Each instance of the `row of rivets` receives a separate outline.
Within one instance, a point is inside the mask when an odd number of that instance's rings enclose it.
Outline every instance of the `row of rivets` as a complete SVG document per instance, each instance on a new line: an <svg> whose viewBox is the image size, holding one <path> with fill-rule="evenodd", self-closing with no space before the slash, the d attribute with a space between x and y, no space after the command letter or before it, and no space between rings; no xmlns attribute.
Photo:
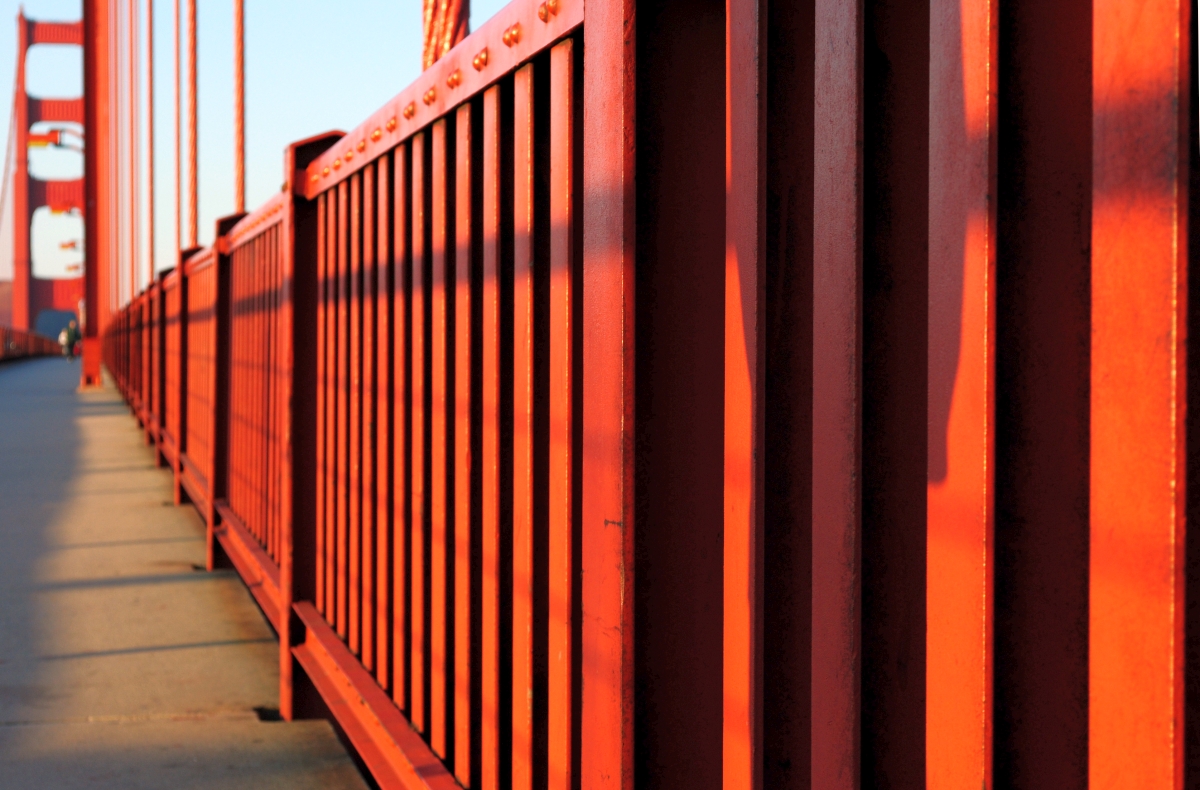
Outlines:
<svg viewBox="0 0 1200 790"><path fill-rule="evenodd" d="M537 13L541 22L547 22L560 11L560 0L547 0L539 5ZM515 23L503 32L502 41L506 46L511 47L519 43L521 32L520 23ZM489 64L489 50L485 47L471 60L475 71L481 71ZM447 84L451 89L456 88L462 84L461 70L456 70L447 77ZM416 103L411 102L401 111L406 120L411 120L416 114ZM423 103L428 106L436 102L436 89L432 87L422 97ZM388 132L394 131L397 125L396 118L392 117L385 125ZM383 135L378 128L371 133L371 140L376 143ZM353 149L344 152L344 159L348 162L354 157ZM342 162L341 158L335 159L332 166L334 170L340 169ZM363 152L366 147L366 141L362 140L357 145L358 152ZM325 166L320 177L329 177L331 168ZM318 181L318 176L313 175L311 179L314 183Z"/></svg>

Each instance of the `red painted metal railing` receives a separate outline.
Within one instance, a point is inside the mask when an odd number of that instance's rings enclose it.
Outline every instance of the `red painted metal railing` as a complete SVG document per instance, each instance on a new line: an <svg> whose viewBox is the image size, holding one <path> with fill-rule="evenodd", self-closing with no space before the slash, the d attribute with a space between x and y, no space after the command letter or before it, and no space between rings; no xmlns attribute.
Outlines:
<svg viewBox="0 0 1200 790"><path fill-rule="evenodd" d="M731 0L722 8L680 1L637 5L626 3L516 0L352 132L297 142L285 155L285 190L251 214L221 221L212 248L187 254L109 327L106 363L210 529L210 565L229 559L280 634L281 710L287 718L329 711L384 787L775 787L1108 785L1176 787L1200 765L1200 711L1181 680L1200 672L1193 600L1200 564L1184 523L1200 428L1186 335L1200 177L1189 19L1178 0L1070 4L1095 27L1060 25L1061 6L975 1L905 6L820 0L805 8Z"/></svg>
<svg viewBox="0 0 1200 790"><path fill-rule="evenodd" d="M183 281L178 267L160 279L164 303L163 326L164 406L163 431L159 446L166 464L175 472L175 499L177 504L182 501L181 477L182 439L185 423L183 410L186 403L183 390L186 380L187 367L185 363L186 341Z"/></svg>
<svg viewBox="0 0 1200 790"><path fill-rule="evenodd" d="M48 355L61 353L61 348L56 341L36 333L0 326L0 360L6 360Z"/></svg>
<svg viewBox="0 0 1200 790"><path fill-rule="evenodd" d="M286 550L284 522L290 524L291 464L289 452L291 385L291 316L292 258L284 235L290 230L291 199L283 192L233 226L225 242L230 249L227 281L228 303L227 378L226 397L228 450L221 498L216 505L221 524L217 535L227 555L246 579L267 616L279 628L280 613L289 609L281 595L280 560Z"/></svg>
<svg viewBox="0 0 1200 790"><path fill-rule="evenodd" d="M183 445L180 465L182 471L181 484L197 507L207 514L212 504L213 431L215 430L217 312L217 252L212 248L191 255L183 262L181 283L185 313L184 332L186 337L184 398Z"/></svg>

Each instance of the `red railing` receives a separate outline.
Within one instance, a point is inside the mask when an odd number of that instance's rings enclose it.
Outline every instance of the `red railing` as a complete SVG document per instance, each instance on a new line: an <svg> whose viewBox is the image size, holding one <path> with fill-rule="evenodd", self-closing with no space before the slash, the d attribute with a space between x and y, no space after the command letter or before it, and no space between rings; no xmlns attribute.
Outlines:
<svg viewBox="0 0 1200 790"><path fill-rule="evenodd" d="M56 340L31 332L0 326L0 360L8 360L61 353L61 349Z"/></svg>
<svg viewBox="0 0 1200 790"><path fill-rule="evenodd" d="M161 289L164 306L162 322L164 382L163 427L159 448L166 463L175 473L175 499L177 503L182 501L182 480L180 472L184 423L183 409L185 402L183 390L186 380L187 367L185 363L186 338L183 282L178 267L161 278Z"/></svg>
<svg viewBox="0 0 1200 790"><path fill-rule="evenodd" d="M289 153L294 187L246 217L226 220L213 247L192 254L123 313L112 332L163 339L160 451L177 473L178 484L209 519L212 536L242 575L285 641L283 708L291 716L290 663L294 659L328 702L344 698L338 718L385 785L420 770L429 785L493 781L501 772L500 743L514 743L510 772L527 781L571 760L580 630L575 608L578 402L577 167L581 115L576 92L580 46L570 33L583 19L580 8L557 16L489 55L488 75L464 75L450 56L430 74L451 79L456 101L423 101L436 120L423 129L412 123L414 87L337 145L339 134L296 145ZM142 371L141 358L123 338L109 368ZM516 23L502 15L475 36L500 38ZM136 323L161 300L157 324ZM537 477L552 464L561 471L552 484ZM518 332L511 346L502 336L502 320ZM140 386L117 374L127 397ZM292 490L307 474L311 478L298 500ZM312 352L294 361L295 342Z"/></svg>
<svg viewBox="0 0 1200 790"><path fill-rule="evenodd" d="M105 359L127 398L143 402L160 452L208 520L212 564L229 559L280 634L280 708L286 718L328 710L382 787L858 787L890 782L940 788L1030 784L1136 784L1144 769L1182 786L1184 678L1200 649L1184 605L1196 564L1183 525L1198 406L1187 391L1189 230L1199 205L1195 107L1180 99L1187 57L1146 44L1132 56L1118 10L1150 3L1088 5L1097 33L1058 25L1049 5L970 0L898 15L878 5L819 1L804 14L783 4L639 4L609 3L516 0L352 132L297 142L285 156L285 190L249 215L220 222L212 248L190 254L111 324ZM1145 13L1178 44L1192 29L1166 2ZM1153 105L1124 104L1150 84L1121 82L1156 63ZM133 345L150 349L137 390Z"/></svg>
<svg viewBox="0 0 1200 790"><path fill-rule="evenodd" d="M230 249L227 280L227 388L223 410L227 410L227 448L222 495L216 506L221 522L216 534L223 548L248 583L269 619L279 628L280 613L289 609L281 593L280 563L287 546L285 539L291 515L291 460L288 444L291 428L291 324L292 258L287 237L293 205L289 194L282 193L235 224L222 242Z"/></svg>
<svg viewBox="0 0 1200 790"><path fill-rule="evenodd" d="M217 251L206 249L192 255L183 262L181 282L185 307L184 332L186 338L184 400L183 441L181 466L183 487L202 512L207 514L213 502L212 489L213 442L216 374Z"/></svg>

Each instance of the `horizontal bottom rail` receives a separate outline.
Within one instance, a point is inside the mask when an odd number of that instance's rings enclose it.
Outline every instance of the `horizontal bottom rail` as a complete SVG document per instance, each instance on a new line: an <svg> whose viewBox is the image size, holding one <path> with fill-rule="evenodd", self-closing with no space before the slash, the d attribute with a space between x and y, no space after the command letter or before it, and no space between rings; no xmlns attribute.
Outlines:
<svg viewBox="0 0 1200 790"><path fill-rule="evenodd" d="M225 500L219 500L214 504L220 521L214 528L214 534L237 571L276 631L280 631L281 589L279 568L253 537Z"/></svg>
<svg viewBox="0 0 1200 790"><path fill-rule="evenodd" d="M206 478L199 471L193 462L185 453L180 457L181 475L181 483L203 518L207 510L209 502L209 491Z"/></svg>
<svg viewBox="0 0 1200 790"><path fill-rule="evenodd" d="M460 785L409 723L401 712L310 603L302 602L294 605L294 611L306 629L305 641L291 649L293 654L381 787L438 790L460 790Z"/></svg>
<svg viewBox="0 0 1200 790"><path fill-rule="evenodd" d="M160 432L159 438L160 446L160 451L170 467L174 467L178 457L178 448L173 436L168 430L164 428Z"/></svg>

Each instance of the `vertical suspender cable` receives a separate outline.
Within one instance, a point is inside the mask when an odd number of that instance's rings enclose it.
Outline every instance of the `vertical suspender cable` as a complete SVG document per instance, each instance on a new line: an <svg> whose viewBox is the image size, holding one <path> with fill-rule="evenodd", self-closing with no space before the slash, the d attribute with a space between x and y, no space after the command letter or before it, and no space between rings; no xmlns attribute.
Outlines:
<svg viewBox="0 0 1200 790"><path fill-rule="evenodd" d="M147 197L148 205L147 217L149 238L148 243L147 268L148 284L153 281L156 272L155 259L155 239L156 235L155 212L155 148L154 53L154 0L147 0L147 134L148 156L147 163L148 193Z"/></svg>
<svg viewBox="0 0 1200 790"><path fill-rule="evenodd" d="M129 0L127 7L127 119L128 182L129 188L127 199L128 210L129 302L134 299L138 291L140 242L138 216L139 212L140 160L138 148L138 60L137 56L138 40L138 10L139 0Z"/></svg>
<svg viewBox="0 0 1200 790"><path fill-rule="evenodd" d="M189 136L188 159L188 180L189 208L188 215L189 247L195 247L198 243L198 195L197 84L197 23L196 0L187 0L188 14L188 80L189 84L188 101L188 120Z"/></svg>
<svg viewBox="0 0 1200 790"><path fill-rule="evenodd" d="M234 125L236 213L244 213L246 205L245 194L245 142L244 47L244 0L234 0L234 88L235 104Z"/></svg>
<svg viewBox="0 0 1200 790"><path fill-rule="evenodd" d="M182 213L182 163L181 64L180 38L181 34L180 4L181 0L173 0L174 6L174 83L175 117L175 206L176 232L175 236L176 256L183 248Z"/></svg>

